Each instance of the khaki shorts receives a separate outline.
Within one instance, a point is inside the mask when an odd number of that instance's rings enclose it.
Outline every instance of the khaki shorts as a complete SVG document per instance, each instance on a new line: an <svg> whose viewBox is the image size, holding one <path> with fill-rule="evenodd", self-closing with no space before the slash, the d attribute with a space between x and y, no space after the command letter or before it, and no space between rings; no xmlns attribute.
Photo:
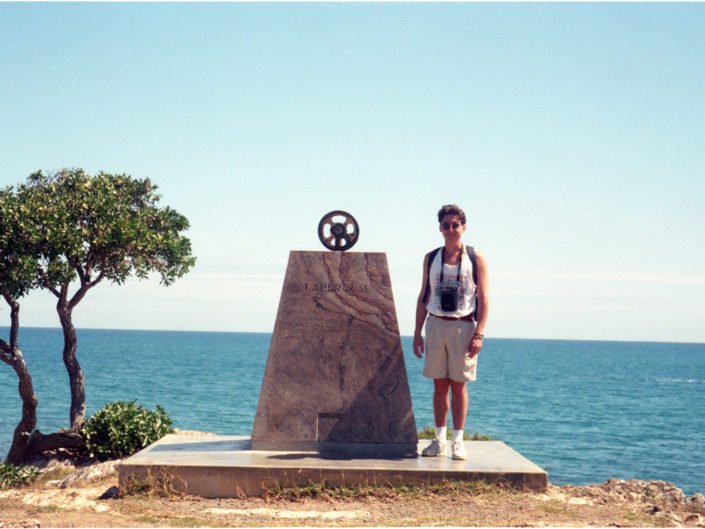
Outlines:
<svg viewBox="0 0 705 529"><path fill-rule="evenodd" d="M457 320L451 321L439 319L429 315L426 320L425 326L426 340L426 353L423 374L426 377L434 379L449 379L459 382L476 381L478 355L471 359L468 352L470 342L475 330L475 323L471 321Z"/></svg>

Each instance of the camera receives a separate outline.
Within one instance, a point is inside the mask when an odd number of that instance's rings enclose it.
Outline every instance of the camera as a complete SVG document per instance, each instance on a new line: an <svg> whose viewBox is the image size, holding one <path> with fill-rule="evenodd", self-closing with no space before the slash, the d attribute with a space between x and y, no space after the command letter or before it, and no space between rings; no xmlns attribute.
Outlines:
<svg viewBox="0 0 705 529"><path fill-rule="evenodd" d="M450 287L446 286L440 288L440 301L441 309L445 312L453 312L457 311L458 306L457 293L457 289L454 287Z"/></svg>

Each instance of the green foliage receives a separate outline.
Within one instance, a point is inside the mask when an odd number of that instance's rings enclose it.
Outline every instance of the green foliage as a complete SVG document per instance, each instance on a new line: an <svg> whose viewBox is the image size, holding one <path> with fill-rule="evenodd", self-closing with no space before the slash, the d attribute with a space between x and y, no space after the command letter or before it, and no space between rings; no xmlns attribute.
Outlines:
<svg viewBox="0 0 705 529"><path fill-rule="evenodd" d="M0 294L15 299L24 295L36 285L36 279L37 263L32 257L22 230L19 202L11 188L0 189Z"/></svg>
<svg viewBox="0 0 705 529"><path fill-rule="evenodd" d="M495 438L489 435L481 434L479 432L475 432L474 434L466 436L464 436L464 439L472 441L490 441L495 440Z"/></svg>
<svg viewBox="0 0 705 529"><path fill-rule="evenodd" d="M40 171L29 176L25 184L0 189L0 292L17 299L39 285L65 298L69 284L78 278L82 291L72 305L81 300L85 291L104 279L121 285L132 275L145 279L150 273L159 273L162 284L169 285L189 271L195 265L190 240L181 234L190 227L187 218L168 207L160 207L157 187L147 179L136 179L128 175L117 175L100 172L93 177L80 169L65 169L47 176Z"/></svg>
<svg viewBox="0 0 705 529"><path fill-rule="evenodd" d="M5 463L0 463L0 490L25 486L36 480L39 475L39 471L35 467L22 465L18 466Z"/></svg>
<svg viewBox="0 0 705 529"><path fill-rule="evenodd" d="M82 431L85 441L85 448L88 454L102 461L123 458L133 454L161 438L165 435L174 431L171 420L166 411L158 404L154 412L132 402L117 401L108 404L92 416L85 424Z"/></svg>
<svg viewBox="0 0 705 529"><path fill-rule="evenodd" d="M492 436L481 434L478 431L473 434L468 432L464 432L463 440L470 441L488 441L495 440ZM428 426L422 430L418 432L418 439L424 439L429 440L435 438L435 428ZM448 440L452 439L452 431L449 429L446 436Z"/></svg>
<svg viewBox="0 0 705 529"><path fill-rule="evenodd" d="M168 207L159 207L160 196L156 192L157 187L147 179L136 179L128 175L117 175L100 172L93 177L80 169L65 169L50 175L38 172L29 176L25 184L18 186L19 218L28 245L33 249L35 257L43 264L40 274L44 286L55 287L66 285L78 277L83 286L104 279L120 284L133 274L144 279L151 272L159 273L163 284L168 285L186 273L195 263L189 239L180 234L190 227L187 218Z"/></svg>

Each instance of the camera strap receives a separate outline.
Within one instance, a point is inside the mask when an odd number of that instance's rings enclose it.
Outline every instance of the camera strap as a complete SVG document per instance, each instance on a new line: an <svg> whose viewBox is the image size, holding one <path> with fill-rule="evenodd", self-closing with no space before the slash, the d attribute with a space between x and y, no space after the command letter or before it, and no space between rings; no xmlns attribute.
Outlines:
<svg viewBox="0 0 705 529"><path fill-rule="evenodd" d="M444 277L445 252L445 248L441 248L441 266L439 286L442 285ZM460 250L459 249L458 265L456 281L458 284L460 281L463 250L462 246Z"/></svg>

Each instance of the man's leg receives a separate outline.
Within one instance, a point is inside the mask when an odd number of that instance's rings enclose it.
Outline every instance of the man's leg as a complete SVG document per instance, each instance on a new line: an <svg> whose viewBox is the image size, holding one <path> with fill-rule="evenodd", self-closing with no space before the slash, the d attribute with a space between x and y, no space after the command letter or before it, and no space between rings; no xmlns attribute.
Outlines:
<svg viewBox="0 0 705 529"><path fill-rule="evenodd" d="M435 439L432 440L431 444L422 451L422 456L440 456L445 454L447 445L446 436L446 424L448 412L450 407L449 395L450 379L434 379L434 387L433 404L435 428Z"/></svg>
<svg viewBox="0 0 705 529"><path fill-rule="evenodd" d="M451 380L450 385L452 396L452 401L451 406L453 421L453 436L451 444L452 452L452 458L458 460L465 460L467 457L464 444L463 436L464 426L468 409L468 396L466 382L457 382Z"/></svg>
<svg viewBox="0 0 705 529"><path fill-rule="evenodd" d="M434 379L434 387L433 404L434 418L436 429L446 426L448 412L451 405L449 398L449 388L452 383L450 379Z"/></svg>
<svg viewBox="0 0 705 529"><path fill-rule="evenodd" d="M452 395L451 408L452 412L453 426L454 430L464 430L464 426L466 418L468 412L469 402L466 383L449 380L449 383ZM435 395L434 397L434 412L435 410Z"/></svg>
<svg viewBox="0 0 705 529"><path fill-rule="evenodd" d="M449 383L452 396L451 406L453 422L452 446L454 459L465 459L463 438L464 434L464 428L468 411L468 395L466 382L476 379L477 357L471 359L468 352L470 343L475 327L473 322L463 320L458 322L456 332L452 335L452 339L449 345Z"/></svg>

